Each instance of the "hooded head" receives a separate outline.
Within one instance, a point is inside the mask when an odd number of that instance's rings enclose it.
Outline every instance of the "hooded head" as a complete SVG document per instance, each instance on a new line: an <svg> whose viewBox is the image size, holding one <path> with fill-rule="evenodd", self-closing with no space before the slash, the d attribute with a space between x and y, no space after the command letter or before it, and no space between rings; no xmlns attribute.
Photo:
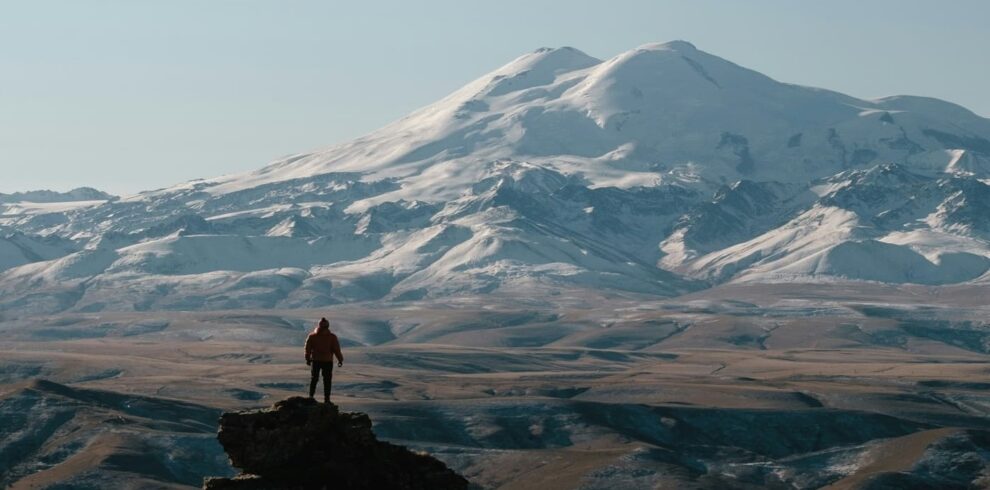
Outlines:
<svg viewBox="0 0 990 490"><path fill-rule="evenodd" d="M324 317L319 321L317 328L314 331L314 333L318 333L322 331L329 331L330 322Z"/></svg>

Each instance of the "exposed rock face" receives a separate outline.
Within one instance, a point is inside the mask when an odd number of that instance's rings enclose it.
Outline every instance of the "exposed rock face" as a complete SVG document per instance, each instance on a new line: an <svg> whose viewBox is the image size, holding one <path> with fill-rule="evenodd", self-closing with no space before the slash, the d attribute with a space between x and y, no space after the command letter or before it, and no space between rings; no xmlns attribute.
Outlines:
<svg viewBox="0 0 990 490"><path fill-rule="evenodd" d="M444 463L428 455L415 453L404 447L376 440L370 418L364 413L341 413L334 404L321 404L307 398L293 397L276 403L271 409L251 412L225 413L221 416L218 438L234 465L245 473L234 478L208 478L203 485L207 489L314 488L357 489L464 489L469 486L467 480L446 467Z"/></svg>

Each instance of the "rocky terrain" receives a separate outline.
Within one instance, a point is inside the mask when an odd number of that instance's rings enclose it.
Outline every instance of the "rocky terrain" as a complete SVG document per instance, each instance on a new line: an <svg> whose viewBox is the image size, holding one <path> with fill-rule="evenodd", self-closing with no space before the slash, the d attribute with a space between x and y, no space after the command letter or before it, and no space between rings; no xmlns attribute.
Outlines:
<svg viewBox="0 0 990 490"><path fill-rule="evenodd" d="M377 440L371 429L371 421L365 413L340 413L336 405L319 403L310 398L294 397L276 403L267 411L224 413L220 420L219 440L235 466L245 473L233 478L208 478L204 484L205 489L318 488L377 489L466 489L469 483L437 460L427 455L412 452L402 447Z"/></svg>

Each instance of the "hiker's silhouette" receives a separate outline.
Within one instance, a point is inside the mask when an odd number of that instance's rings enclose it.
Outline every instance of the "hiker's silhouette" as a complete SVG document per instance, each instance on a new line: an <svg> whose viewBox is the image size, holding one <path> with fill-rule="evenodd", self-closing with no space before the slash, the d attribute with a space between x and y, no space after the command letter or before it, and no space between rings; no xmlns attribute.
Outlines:
<svg viewBox="0 0 990 490"><path fill-rule="evenodd" d="M342 366L343 360L338 337L329 330L329 321L325 318L321 318L319 324L308 337L305 344L305 357L307 365L312 365L309 397L313 399L321 372L323 377L324 387L324 401L328 404L331 391L333 364L335 356L338 362L338 366Z"/></svg>

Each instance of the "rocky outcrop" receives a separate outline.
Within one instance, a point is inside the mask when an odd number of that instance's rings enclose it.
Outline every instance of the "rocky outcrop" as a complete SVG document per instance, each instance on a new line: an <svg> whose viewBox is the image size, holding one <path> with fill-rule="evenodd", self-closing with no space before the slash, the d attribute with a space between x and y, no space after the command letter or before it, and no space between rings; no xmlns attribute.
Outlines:
<svg viewBox="0 0 990 490"><path fill-rule="evenodd" d="M268 410L228 413L221 415L218 439L230 458L232 465L244 473L233 478L206 478L204 489L332 488L337 489L467 489L468 481L450 469L442 462L428 455L414 452L404 447L377 440L369 417L362 413L341 413L334 404L322 404L308 398L294 397L278 402Z"/></svg>

